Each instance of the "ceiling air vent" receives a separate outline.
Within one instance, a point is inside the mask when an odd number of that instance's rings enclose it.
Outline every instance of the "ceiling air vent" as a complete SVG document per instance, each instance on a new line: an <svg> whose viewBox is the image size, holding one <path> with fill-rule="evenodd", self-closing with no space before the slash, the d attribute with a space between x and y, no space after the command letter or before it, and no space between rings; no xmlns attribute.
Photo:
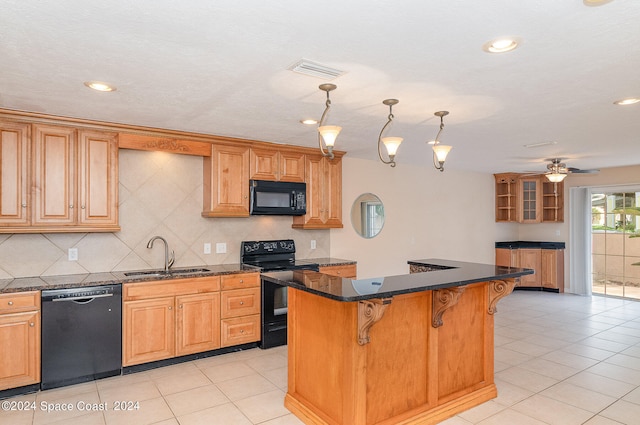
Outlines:
<svg viewBox="0 0 640 425"><path fill-rule="evenodd" d="M331 80L336 78L346 73L346 71L335 69L322 64L305 59L300 60L288 68L289 70L306 75L321 78L325 80Z"/></svg>

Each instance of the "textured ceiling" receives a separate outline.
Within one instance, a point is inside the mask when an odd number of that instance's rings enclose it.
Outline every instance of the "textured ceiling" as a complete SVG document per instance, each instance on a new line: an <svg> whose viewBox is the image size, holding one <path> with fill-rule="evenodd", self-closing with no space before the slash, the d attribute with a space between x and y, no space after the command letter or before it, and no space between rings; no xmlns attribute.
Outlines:
<svg viewBox="0 0 640 425"><path fill-rule="evenodd" d="M395 123L388 134L406 138L396 157L399 164L422 164L431 167L430 140L436 136L439 122L432 112L448 110L441 142L453 145L446 167L487 172L545 170L544 158L562 156L569 167L592 168L640 164L640 104L622 107L612 102L625 97L640 97L640 0L617 0L599 7L586 7L581 0L496 0L322 1L277 0L215 1L121 0L99 1L73 0L0 0L0 107L74 117L311 146L317 145L315 128L299 124L300 118L320 118L326 96L317 86L327 81L286 70L303 57L348 72L332 81L339 87L331 95L333 106L328 123L344 127L335 147L354 157L377 159L376 139L389 113L382 100L395 97L401 101L394 109ZM480 49L488 40L506 35L520 37L524 43L515 51L495 56ZM110 93L93 92L83 85L84 80L105 80L118 88ZM555 145L527 149L523 145L554 141Z"/></svg>

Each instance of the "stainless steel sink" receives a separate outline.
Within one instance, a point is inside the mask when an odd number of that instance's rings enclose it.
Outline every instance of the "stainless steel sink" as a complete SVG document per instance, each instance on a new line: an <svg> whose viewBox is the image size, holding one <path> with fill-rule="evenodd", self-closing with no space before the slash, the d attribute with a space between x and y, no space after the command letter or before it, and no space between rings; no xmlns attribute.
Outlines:
<svg viewBox="0 0 640 425"><path fill-rule="evenodd" d="M210 272L210 270L206 268L189 268L185 269L181 269L169 270L167 273L163 270L143 270L139 271L125 272L124 275L130 277L135 277L137 276L142 277L165 276L205 273Z"/></svg>

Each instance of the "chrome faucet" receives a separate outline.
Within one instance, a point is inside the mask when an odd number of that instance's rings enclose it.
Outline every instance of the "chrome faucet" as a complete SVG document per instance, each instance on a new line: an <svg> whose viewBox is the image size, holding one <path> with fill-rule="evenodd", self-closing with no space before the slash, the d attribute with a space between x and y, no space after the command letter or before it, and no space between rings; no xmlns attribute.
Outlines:
<svg viewBox="0 0 640 425"><path fill-rule="evenodd" d="M161 240L164 244L165 253L164 258L164 269L165 273L168 273L173 264L175 260L175 253L172 249L170 257L169 255L168 242L163 237L159 236L154 236L148 241L147 248L151 249L155 240L157 239Z"/></svg>

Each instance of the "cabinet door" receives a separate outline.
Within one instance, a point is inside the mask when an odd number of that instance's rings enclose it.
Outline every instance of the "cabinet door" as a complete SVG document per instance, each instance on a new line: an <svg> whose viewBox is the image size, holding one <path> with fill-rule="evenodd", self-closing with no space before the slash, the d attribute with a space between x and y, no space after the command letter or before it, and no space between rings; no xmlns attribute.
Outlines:
<svg viewBox="0 0 640 425"><path fill-rule="evenodd" d="M506 248L496 248L495 253L495 263L497 266L510 267L518 267L517 256L518 250L514 249Z"/></svg>
<svg viewBox="0 0 640 425"><path fill-rule="evenodd" d="M38 310L29 312L0 315L0 390L34 384L40 382L40 314Z"/></svg>
<svg viewBox="0 0 640 425"><path fill-rule="evenodd" d="M325 158L325 170L324 195L325 223L327 227L334 228L342 228L342 167L341 158L336 158L332 160Z"/></svg>
<svg viewBox="0 0 640 425"><path fill-rule="evenodd" d="M564 292L564 261L563 250L549 250L543 249L541 252L541 286L545 288L556 289L560 292Z"/></svg>
<svg viewBox="0 0 640 425"><path fill-rule="evenodd" d="M495 222L515 222L518 220L517 213L518 208L517 185L517 175L510 173L503 173L499 174L494 174L495 180Z"/></svg>
<svg viewBox="0 0 640 425"><path fill-rule="evenodd" d="M281 151L280 153L279 180L293 182L305 182L305 154L300 152L288 151Z"/></svg>
<svg viewBox="0 0 640 425"><path fill-rule="evenodd" d="M519 267L524 268L532 269L536 272L531 275L525 275L520 278L520 286L537 287L541 285L540 271L541 265L541 249L518 249L518 257Z"/></svg>
<svg viewBox="0 0 640 425"><path fill-rule="evenodd" d="M30 124L4 122L0 121L0 226L27 226L30 222L29 188L30 184L29 163L29 134Z"/></svg>
<svg viewBox="0 0 640 425"><path fill-rule="evenodd" d="M79 192L80 200L79 225L113 226L118 227L118 150L117 135L113 133L90 131L79 131L79 153L78 157L79 171Z"/></svg>
<svg viewBox="0 0 640 425"><path fill-rule="evenodd" d="M267 180L274 181L279 180L279 154L276 150L256 148L252 148L250 152L250 179Z"/></svg>
<svg viewBox="0 0 640 425"><path fill-rule="evenodd" d="M176 355L178 356L217 349L220 348L220 293L209 293L176 297L177 312Z"/></svg>
<svg viewBox="0 0 640 425"><path fill-rule="evenodd" d="M351 278L355 279L357 274L357 266L354 264L352 265L328 266L320 267L319 270L322 273L340 277L347 278Z"/></svg>
<svg viewBox="0 0 640 425"><path fill-rule="evenodd" d="M533 177L531 178L521 178L519 181L519 195L520 200L519 221L523 223L537 223L541 222L542 200L541 191L541 186L539 177Z"/></svg>
<svg viewBox="0 0 640 425"><path fill-rule="evenodd" d="M299 228L310 227L323 228L324 224L324 158L319 155L306 155L305 167L306 185L306 214L303 216L294 216L293 221L293 227L301 227Z"/></svg>
<svg viewBox="0 0 640 425"><path fill-rule="evenodd" d="M204 158L204 172L203 217L242 217L249 216L249 148L241 146L214 145L212 147L212 156Z"/></svg>
<svg viewBox="0 0 640 425"><path fill-rule="evenodd" d="M162 298L138 301L123 302L123 366L127 366L174 357L175 350L175 328L174 297Z"/></svg>
<svg viewBox="0 0 640 425"><path fill-rule="evenodd" d="M73 128L42 125L34 125L34 144L33 181L34 189L33 212L33 225L73 225L76 221L76 188L75 158L76 134Z"/></svg>

